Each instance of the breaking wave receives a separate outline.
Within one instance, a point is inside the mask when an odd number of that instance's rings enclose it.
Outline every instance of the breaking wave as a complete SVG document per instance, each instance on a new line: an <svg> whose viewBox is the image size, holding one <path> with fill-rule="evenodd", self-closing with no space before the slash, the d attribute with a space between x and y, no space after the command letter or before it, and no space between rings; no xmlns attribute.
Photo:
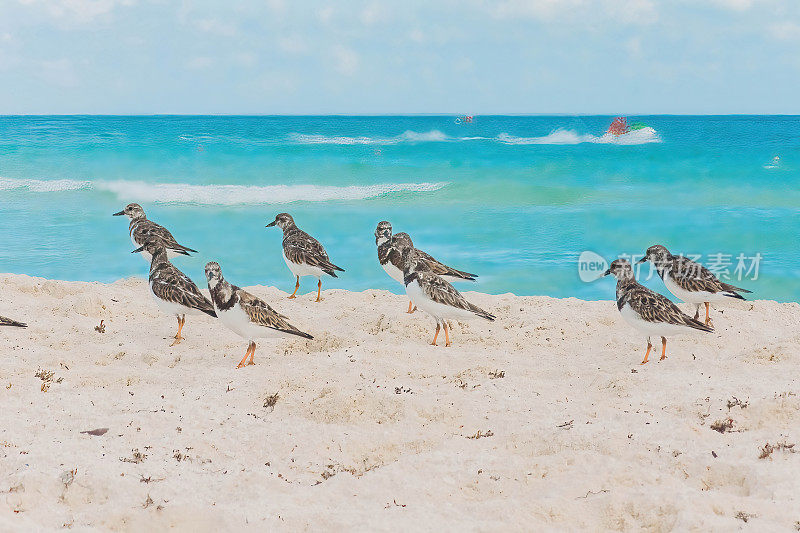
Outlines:
<svg viewBox="0 0 800 533"><path fill-rule="evenodd" d="M621 135L606 134L599 136L588 134L580 134L573 130L557 129L548 135L539 137L517 137L503 133L497 136L496 140L504 144L515 145L545 144L558 145L570 145L586 143L631 145L662 142L655 130L650 126Z"/></svg>
<svg viewBox="0 0 800 533"><path fill-rule="evenodd" d="M417 132L408 130L401 134L393 137L384 137L386 138L359 136L361 137L341 136L329 136L317 134L305 134L293 133L289 135L289 140L297 144L327 144L350 145L387 145L405 143L434 142L441 142L455 140L438 130L433 130L426 132Z"/></svg>
<svg viewBox="0 0 800 533"><path fill-rule="evenodd" d="M402 183L342 186L310 185L271 185L261 186L213 184L209 185L197 185L178 183L151 183L140 181L108 181L46 180L0 178L0 190L25 190L44 193L65 191L90 190L112 193L122 202L184 203L214 205L282 204L301 201L310 202L361 200L376 198L386 195L407 192L415 193L436 191L445 187L448 183Z"/></svg>

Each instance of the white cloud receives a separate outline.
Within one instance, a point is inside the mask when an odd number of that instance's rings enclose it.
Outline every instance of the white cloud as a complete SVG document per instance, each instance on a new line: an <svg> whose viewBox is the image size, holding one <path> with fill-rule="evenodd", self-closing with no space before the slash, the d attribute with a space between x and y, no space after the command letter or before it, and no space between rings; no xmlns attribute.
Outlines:
<svg viewBox="0 0 800 533"><path fill-rule="evenodd" d="M186 68L193 70L199 70L206 69L210 67L214 64L214 60L212 58L203 56L199 56L191 59L185 64Z"/></svg>
<svg viewBox="0 0 800 533"><path fill-rule="evenodd" d="M45 61L41 62L38 74L44 81L62 87L76 87L79 83L79 77L75 71L72 61L68 59L58 59L60 60Z"/></svg>
<svg viewBox="0 0 800 533"><path fill-rule="evenodd" d="M377 3L371 3L362 10L359 16L359 18L363 24L368 26L384 20L386 17L385 11L381 5Z"/></svg>
<svg viewBox="0 0 800 533"><path fill-rule="evenodd" d="M298 35L288 35L290 36L281 37L278 41L278 46L284 51L293 54L302 54L308 51L309 47L307 41L302 37Z"/></svg>
<svg viewBox="0 0 800 533"><path fill-rule="evenodd" d="M316 11L316 15L321 22L325 23L329 23L334 13L334 8L331 6L327 6Z"/></svg>
<svg viewBox="0 0 800 533"><path fill-rule="evenodd" d="M503 0L499 2L492 2L484 1L481 5L493 16L500 19L527 18L549 21L556 19L580 20L588 24L596 24L599 19L610 19L621 22L635 24L648 24L654 22L658 17L658 12L656 4L653 0Z"/></svg>
<svg viewBox="0 0 800 533"><path fill-rule="evenodd" d="M769 27L770 35L777 40L788 41L800 40L800 25L794 22L788 21L781 23L775 24Z"/></svg>
<svg viewBox="0 0 800 533"><path fill-rule="evenodd" d="M252 67L256 65L258 61L258 56L251 52L238 52L240 53L233 54L231 58L234 63L242 67Z"/></svg>
<svg viewBox="0 0 800 533"><path fill-rule="evenodd" d="M732 10L737 11L744 11L749 9L753 4L753 0L711 0L713 4L723 8Z"/></svg>
<svg viewBox="0 0 800 533"><path fill-rule="evenodd" d="M194 21L194 26L201 31L211 34L226 37L235 37L239 34L239 30L235 24L225 22L215 19L202 19Z"/></svg>
<svg viewBox="0 0 800 533"><path fill-rule="evenodd" d="M358 68L359 62L359 56L355 51L348 47L341 45L337 45L332 50L335 69L340 73L346 75L351 75L355 73Z"/></svg>
<svg viewBox="0 0 800 533"><path fill-rule="evenodd" d="M415 28L409 33L408 38L413 42L420 44L425 43L426 37L422 30Z"/></svg>
<svg viewBox="0 0 800 533"><path fill-rule="evenodd" d="M44 11L54 18L61 19L66 19L77 22L86 23L90 22L99 17L112 13L114 9L120 6L131 6L135 4L137 0L18 0L21 4L33 6L41 6Z"/></svg>

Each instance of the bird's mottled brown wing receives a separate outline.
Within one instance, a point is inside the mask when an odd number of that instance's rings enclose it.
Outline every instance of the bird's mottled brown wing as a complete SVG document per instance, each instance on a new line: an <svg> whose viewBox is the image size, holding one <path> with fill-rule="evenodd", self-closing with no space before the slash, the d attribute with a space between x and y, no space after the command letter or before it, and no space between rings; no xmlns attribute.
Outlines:
<svg viewBox="0 0 800 533"><path fill-rule="evenodd" d="M193 281L171 264L167 264L150 274L150 280L153 293L162 300L179 304L189 308L196 309L211 316L216 317L213 305L199 290Z"/></svg>
<svg viewBox="0 0 800 533"><path fill-rule="evenodd" d="M416 272L421 288L430 299L438 303L469 311L489 320L494 320L494 316L478 307L468 302L459 291L454 288L451 284L437 275L427 271Z"/></svg>
<svg viewBox="0 0 800 533"><path fill-rule="evenodd" d="M150 240L160 240L167 249L180 252L186 254L186 252L196 252L196 250L186 247L178 243L170 232L165 228L156 223L148 220L142 221L133 221L131 232L133 237L137 244L143 245Z"/></svg>
<svg viewBox="0 0 800 533"><path fill-rule="evenodd" d="M255 324L302 337L312 339L312 336L301 331L289 323L287 318L270 307L267 303L251 294L241 289L237 289L237 294L239 298L239 304L248 316L250 321Z"/></svg>
<svg viewBox="0 0 800 533"><path fill-rule="evenodd" d="M704 291L712 293L722 292L726 290L723 283L711 272L705 267L683 256L678 256L674 258L672 271L669 274L677 285L683 289L690 292L699 292Z"/></svg>
<svg viewBox="0 0 800 533"><path fill-rule="evenodd" d="M24 323L20 322L1 316L0 317L0 326L24 327L28 326Z"/></svg>
<svg viewBox="0 0 800 533"><path fill-rule="evenodd" d="M422 259L426 262L431 271L440 276L449 276L471 281L475 281L476 275L455 269L442 263L423 251L417 250Z"/></svg>
<svg viewBox="0 0 800 533"><path fill-rule="evenodd" d="M332 276L336 277L335 270L344 271L329 261L328 255L323 246L315 239L306 233L298 229L285 234L283 242L283 249L287 259L293 263L319 267L326 273Z"/></svg>
<svg viewBox="0 0 800 533"><path fill-rule="evenodd" d="M710 328L685 314L669 299L642 286L639 286L631 289L623 296L632 309L646 321L654 323L663 323L681 325L705 331L712 331Z"/></svg>

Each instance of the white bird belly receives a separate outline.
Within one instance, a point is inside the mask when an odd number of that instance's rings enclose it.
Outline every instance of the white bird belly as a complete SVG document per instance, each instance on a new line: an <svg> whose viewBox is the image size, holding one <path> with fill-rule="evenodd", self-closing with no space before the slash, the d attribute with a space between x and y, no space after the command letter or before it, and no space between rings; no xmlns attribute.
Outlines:
<svg viewBox="0 0 800 533"><path fill-rule="evenodd" d="M391 278L400 283L404 283L404 273L389 261L386 262L388 263L380 265Z"/></svg>
<svg viewBox="0 0 800 533"><path fill-rule="evenodd" d="M406 285L406 292L410 300L420 309L426 312L438 320L448 319L455 320L467 320L475 318L478 316L469 311L436 302L429 298L424 292L417 281L417 279Z"/></svg>
<svg viewBox="0 0 800 533"><path fill-rule="evenodd" d="M286 338L292 335L270 328L252 323L247 314L238 304L234 304L230 309L223 311L216 309L217 316L224 325L240 336L247 340L252 341L257 338Z"/></svg>
<svg viewBox="0 0 800 533"><path fill-rule="evenodd" d="M620 311L624 320L633 327L648 336L659 336L667 337L682 334L686 334L700 331L688 326L659 322L650 322L643 319L631 308L629 304L625 304Z"/></svg>
<svg viewBox="0 0 800 533"><path fill-rule="evenodd" d="M707 291L691 292L681 288L668 274L665 275L663 280L666 287L672 294L683 301L688 303L699 304L706 302L712 302L721 301L728 297L725 296L721 293L712 293Z"/></svg>
<svg viewBox="0 0 800 533"><path fill-rule="evenodd" d="M149 283L150 293L160 310L166 314L175 316L187 314L201 314L201 311L191 308L186 307L180 304L163 300L156 295L152 289L152 283Z"/></svg>
<svg viewBox="0 0 800 533"><path fill-rule="evenodd" d="M285 262L292 273L296 276L304 277L305 276L313 276L319 279L325 274L320 267L303 264L292 263L286 256L285 253L282 253Z"/></svg>

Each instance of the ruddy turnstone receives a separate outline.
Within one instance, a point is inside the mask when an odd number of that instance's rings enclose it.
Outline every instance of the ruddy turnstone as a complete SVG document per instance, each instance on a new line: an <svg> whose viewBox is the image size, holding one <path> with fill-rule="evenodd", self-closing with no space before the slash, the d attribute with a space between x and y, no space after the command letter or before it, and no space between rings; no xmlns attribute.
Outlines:
<svg viewBox="0 0 800 533"><path fill-rule="evenodd" d="M195 283L169 261L164 244L157 239L152 239L131 253L146 253L152 258L149 276L149 283L150 291L158 306L164 313L174 315L178 322L178 329L172 346L180 343L184 339L181 335L185 320L186 314L197 314L204 313L216 318L214 306L199 290Z"/></svg>
<svg viewBox="0 0 800 533"><path fill-rule="evenodd" d="M709 325L710 321L709 312L709 303L722 303L731 299L745 299L739 292L750 293L751 291L733 286L719 280L713 273L703 266L683 256L674 256L663 245L653 245L647 249L645 256L636 263L651 261L668 290L679 299L696 306L695 320L699 318L699 309L701 304L705 304L706 313L705 324Z"/></svg>
<svg viewBox="0 0 800 533"><path fill-rule="evenodd" d="M297 336L312 340L312 335L305 333L288 323L288 318L274 310L262 300L236 286L231 284L224 279L219 264L215 262L210 262L206 264L205 270L212 301L220 321L233 331L249 341L246 353L237 366L237 368L252 364L256 347L255 338L268 337L278 337L289 338ZM250 361L245 363L249 355Z"/></svg>
<svg viewBox="0 0 800 533"><path fill-rule="evenodd" d="M662 351L661 360L666 359L666 337L695 331L712 332L712 328L686 315L672 302L666 297L643 286L636 281L631 264L623 259L614 260L603 276L614 275L617 280L616 294L617 306L622 316L631 326L647 335L647 350L644 359L641 364L647 363L652 345L650 341L650 336L660 336L662 340Z"/></svg>
<svg viewBox="0 0 800 533"><path fill-rule="evenodd" d="M287 213L280 213L266 227L278 226L283 232L283 257L289 269L296 277L296 287L290 298L295 298L300 285L300 276L312 276L318 278L318 293L316 302L321 302L321 277L326 274L337 278L336 271L345 271L331 262L323 246L315 239L297 227L291 215Z"/></svg>
<svg viewBox="0 0 800 533"><path fill-rule="evenodd" d="M450 346L448 319L463 320L479 317L493 322L495 317L491 314L470 303L448 282L431 270L426 261L424 261L417 250L412 247L408 247L403 251L404 281L407 295L415 305L432 316L436 321L436 332L431 345L435 346L440 329L444 328L446 339L446 346Z"/></svg>
<svg viewBox="0 0 800 533"><path fill-rule="evenodd" d="M139 204L130 203L121 211L113 214L113 216L120 216L125 215L130 219L129 230L131 240L135 247L143 247L148 240L157 239L164 243L167 253L169 259L180 255L190 255L189 252L197 253L197 251L179 244L168 230L162 226L152 221L148 220L143 209ZM151 258L148 252L145 250L140 253L146 261L151 262Z"/></svg>
<svg viewBox="0 0 800 533"><path fill-rule="evenodd" d="M375 231L375 239L377 247L379 262L388 275L400 283L404 283L404 269L402 254L405 249L414 245L408 233L401 232L393 235L391 224L387 221L381 221ZM417 250L420 260L425 262L431 271L449 282L466 281L476 281L477 275L458 270L443 264L421 250ZM409 303L408 314L413 312L411 303Z"/></svg>
<svg viewBox="0 0 800 533"><path fill-rule="evenodd" d="M19 327L24 328L28 326L24 323L20 322L1 316L0 317L0 326L4 326Z"/></svg>

